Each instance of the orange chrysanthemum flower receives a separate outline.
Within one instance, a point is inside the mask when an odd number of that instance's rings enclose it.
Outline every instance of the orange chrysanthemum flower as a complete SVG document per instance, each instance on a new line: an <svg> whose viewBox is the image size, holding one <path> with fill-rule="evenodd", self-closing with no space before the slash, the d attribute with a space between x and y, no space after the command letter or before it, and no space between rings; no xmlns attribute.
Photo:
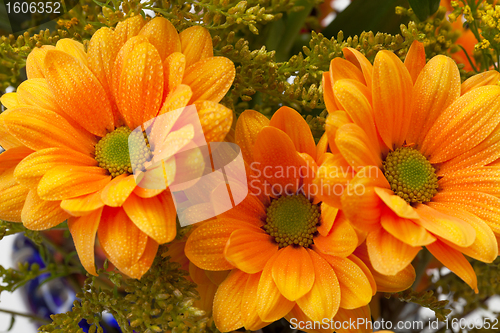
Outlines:
<svg viewBox="0 0 500 333"><path fill-rule="evenodd" d="M159 244L171 241L176 235L176 210L169 190L150 190L137 186L132 173L128 145L129 133L145 122L157 116L193 103L196 107L207 141L222 141L229 130L232 122L232 111L218 103L228 90L235 76L234 64L225 57L213 57L212 42L209 32L201 27L192 27L179 34L171 23L163 18L155 18L145 24L141 16L137 16L119 23L115 29L103 28L98 30L91 39L86 53L82 44L68 39L60 40L55 47L46 46L32 51L27 60L28 80L21 84L16 93L4 95L1 102L9 109L0 115L0 144L7 150L0 155L0 218L23 223L29 229L47 229L67 220L82 264L91 274L96 274L94 263L94 242L96 234L103 249L112 263L124 273L139 279L150 267ZM177 140L170 148L176 150L191 142L195 134L175 122L165 140Z"/></svg>
<svg viewBox="0 0 500 333"><path fill-rule="evenodd" d="M249 194L244 201L233 209L197 227L188 238L185 249L186 254L192 263L205 270L214 271L232 270L218 289L214 299L213 314L216 325L222 331L229 331L244 327L250 330L256 330L282 318L308 318L314 321L336 318L369 317L368 303L376 290L376 283L367 267L353 252L359 244L356 232L343 213L317 199L312 184L318 167L317 162L323 159L326 141L316 147L310 128L305 121L296 111L283 106L274 115L270 121L258 112L249 110L242 113L236 125L235 141L241 148L243 156L249 167L247 171ZM213 194L217 199L218 187ZM226 185L222 184L221 189L226 190Z"/></svg>
<svg viewBox="0 0 500 333"><path fill-rule="evenodd" d="M500 75L496 72L487 72L471 78L461 85L459 71L452 59L437 55L426 64L423 44L414 42L404 63L392 52L382 51L377 54L373 65L360 53L353 49L344 49L345 59L332 59L330 71L323 76L324 96L329 113L326 123L326 134L332 153L331 160L320 168L320 179L324 187L345 184L344 191L332 196L320 196L323 201L333 206L341 207L354 226L367 233L366 244L371 263L376 270L385 275L394 275L409 265L422 246L426 246L433 255L477 291L477 279L471 266L462 253L485 262L491 262L498 256L497 238L500 234L500 202L499 195L500 169L492 164L500 155L500 86L487 84L498 82ZM354 171L340 176L330 173L343 168Z"/></svg>

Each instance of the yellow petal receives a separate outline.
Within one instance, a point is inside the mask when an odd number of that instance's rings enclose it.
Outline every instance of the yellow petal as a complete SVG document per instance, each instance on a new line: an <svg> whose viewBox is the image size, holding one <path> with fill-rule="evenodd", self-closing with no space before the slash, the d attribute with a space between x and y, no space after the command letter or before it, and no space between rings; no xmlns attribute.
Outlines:
<svg viewBox="0 0 500 333"><path fill-rule="evenodd" d="M218 288L214 298L213 311L213 316L215 324L221 332L227 332L236 330L244 326L242 318L241 307L246 284L250 274L234 269Z"/></svg>
<svg viewBox="0 0 500 333"><path fill-rule="evenodd" d="M409 72L412 79L413 83L415 83L421 71L426 64L426 57L424 45L422 42L414 41L411 46L406 56L404 63Z"/></svg>
<svg viewBox="0 0 500 333"><path fill-rule="evenodd" d="M3 94L0 98L0 100L3 106L8 109L17 107L20 105L22 105L22 102L21 104L18 97L18 93L14 92L10 92L12 93L7 93Z"/></svg>
<svg viewBox="0 0 500 333"><path fill-rule="evenodd" d="M256 140L258 134L262 128L269 125L269 119L267 118L259 112L252 110L246 110L239 116L236 125L235 141L241 149L244 160L248 163L252 163L254 161L253 156L253 147Z"/></svg>
<svg viewBox="0 0 500 333"><path fill-rule="evenodd" d="M87 215L100 208L104 206L104 204L101 199L101 191L97 192L70 199L62 200L60 206L61 208L73 216L83 216Z"/></svg>
<svg viewBox="0 0 500 333"><path fill-rule="evenodd" d="M164 89L164 96L166 96L170 91L174 91L182 82L184 76L184 72L186 67L186 59L185 55L179 52L174 52L166 58L163 64L165 82Z"/></svg>
<svg viewBox="0 0 500 333"><path fill-rule="evenodd" d="M135 15L125 20L120 22L116 25L115 32L115 37L119 46L122 46L131 38L138 35L145 23L141 15Z"/></svg>
<svg viewBox="0 0 500 333"><path fill-rule="evenodd" d="M170 193L165 191L161 194L147 199L138 196L132 193L124 203L123 208L134 224L143 232L160 244L166 243L171 241L175 238L176 232L176 213L175 206Z"/></svg>
<svg viewBox="0 0 500 333"><path fill-rule="evenodd" d="M384 229L394 237L411 246L424 246L433 242L437 239L426 230L426 229L409 219L401 218L389 209L384 209L381 218L381 224Z"/></svg>
<svg viewBox="0 0 500 333"><path fill-rule="evenodd" d="M40 108L54 111L62 115L65 115L57 103L56 97L52 93L47 83L46 79L38 78L24 81L18 86L17 91L17 95L19 100L21 104L36 106Z"/></svg>
<svg viewBox="0 0 500 333"><path fill-rule="evenodd" d="M398 57L393 53L389 51L379 51L376 56L373 69L373 85L372 89L374 114L375 121L378 130L385 144L390 148L401 146L404 142L410 125L411 117L411 95L413 86L411 77L407 69Z"/></svg>
<svg viewBox="0 0 500 333"><path fill-rule="evenodd" d="M21 215L22 221L25 227L32 230L44 230L49 229L61 223L71 216L60 208L60 201L50 201L42 200L38 195L35 190L30 190L27 196Z"/></svg>
<svg viewBox="0 0 500 333"><path fill-rule="evenodd" d="M21 222L22 220L21 215L25 201L29 191L29 189L18 183L14 177L14 168L12 168L0 173L0 219L13 222Z"/></svg>
<svg viewBox="0 0 500 333"><path fill-rule="evenodd" d="M213 101L202 101L200 100L195 103L203 130L207 142L222 142L231 128L233 117L233 111L226 107Z"/></svg>
<svg viewBox="0 0 500 333"><path fill-rule="evenodd" d="M427 248L431 253L432 255L463 280L474 290L476 294L478 293L477 282L477 277L471 265L465 257L458 251L446 245L438 240L432 244L428 245Z"/></svg>
<svg viewBox="0 0 500 333"><path fill-rule="evenodd" d="M148 236L138 229L132 221L128 217L122 208L105 207L102 213L102 217L98 229L98 237L101 245L111 262L118 266L128 267L138 262L145 250L148 240Z"/></svg>
<svg viewBox="0 0 500 333"><path fill-rule="evenodd" d="M373 144L371 140L363 130L362 128L355 124L345 124L337 130L335 138L335 143L341 154L351 166L357 169L358 168L371 165L381 167L382 163L379 152L373 149Z"/></svg>
<svg viewBox="0 0 500 333"><path fill-rule="evenodd" d="M193 92L191 103L192 103L198 100L209 100L217 103L223 98L231 86L235 77L235 68L233 63L228 59L224 57L212 57L200 61L188 67L182 83L190 86Z"/></svg>
<svg viewBox="0 0 500 333"><path fill-rule="evenodd" d="M72 56L76 59L80 61L86 66L88 66L87 55L84 49L83 44L72 39L68 38L60 39L56 44L56 49L64 52ZM103 29L98 29L101 30Z"/></svg>
<svg viewBox="0 0 500 333"><path fill-rule="evenodd" d="M466 247L471 246L474 241L476 236L475 231L467 222L457 218L438 211L424 204L418 204L416 207L416 211L420 217L420 219L413 220L418 224L422 226L432 233L460 246Z"/></svg>
<svg viewBox="0 0 500 333"><path fill-rule="evenodd" d="M26 61L26 70L28 79L39 78L45 78L45 67L44 62L47 51L56 49L51 45L44 45L39 48L37 47L32 50L29 54Z"/></svg>
<svg viewBox="0 0 500 333"><path fill-rule="evenodd" d="M398 216L402 218L411 219L418 219L419 215L415 212L414 208L410 205L402 198L394 194L394 192L389 189L385 188L375 187L374 191L387 206Z"/></svg>
<svg viewBox="0 0 500 333"><path fill-rule="evenodd" d="M34 152L35 151L23 146L18 147L14 147L0 153L0 175L4 171L17 166L21 161Z"/></svg>
<svg viewBox="0 0 500 333"><path fill-rule="evenodd" d="M133 175L128 175L123 174L115 178L110 182L106 186L103 190L101 196L102 201L107 205L113 207L118 207L123 205L123 204L136 187L136 183Z"/></svg>
<svg viewBox="0 0 500 333"><path fill-rule="evenodd" d="M182 31L179 35L182 49L182 53L186 56L186 68L197 62L203 60L207 58L213 57L213 50L212 39L208 30L201 26L194 26Z"/></svg>
<svg viewBox="0 0 500 333"><path fill-rule="evenodd" d="M139 279L148 271L152 264L156 255L158 248L158 244L153 239L149 238L148 239L146 246L142 256L137 262L130 266L122 266L118 263L113 263L120 271L132 278Z"/></svg>
<svg viewBox="0 0 500 333"><path fill-rule="evenodd" d="M369 280L361 268L348 258L343 258L327 255L322 255L328 262L334 270L339 282L341 295L340 303L340 307L346 309L354 309L366 305L370 302L372 295L372 288Z"/></svg>
<svg viewBox="0 0 500 333"><path fill-rule="evenodd" d="M461 247L454 244L454 243L443 240L442 241L449 246L463 253L468 256L481 261L489 263L493 262L498 255L498 245L494 233L484 221L473 214L461 209L453 208L448 207L446 204L440 203L435 203L431 202L429 205L439 211L468 222L474 229L476 233L476 238L473 244L468 247Z"/></svg>
<svg viewBox="0 0 500 333"><path fill-rule="evenodd" d="M313 250L307 249L311 257L314 270L315 280L313 286L309 292L297 300L297 304L308 317L314 321L321 321L325 319L332 319L336 314L341 303L341 291L343 300L345 294L342 292L335 272L327 261L321 257L315 252Z"/></svg>
<svg viewBox="0 0 500 333"><path fill-rule="evenodd" d="M9 132L25 145L34 150L39 150L52 147L69 148L80 152L89 154L94 152L96 143L94 138L85 133L76 129L72 126L62 117L55 112L30 106L26 106L20 108L12 109L16 112L10 112L3 117L3 122Z"/></svg>
<svg viewBox="0 0 500 333"><path fill-rule="evenodd" d="M300 153L306 153L316 160L316 147L310 127L302 116L295 110L285 106L283 106L275 112L270 121L269 125L278 128L287 134L294 144L296 151Z"/></svg>
<svg viewBox="0 0 500 333"><path fill-rule="evenodd" d="M162 101L164 75L162 62L159 54L151 43L144 43L136 45L123 61L123 66L120 79L117 99L117 103L119 111L129 128L136 128L156 116L160 108Z"/></svg>
<svg viewBox="0 0 500 333"><path fill-rule="evenodd" d="M422 70L421 74L415 84L413 91L411 114L411 120L412 124L407 137L407 143L415 143L420 145L439 115L460 96L460 74L455 62L451 58L441 55L432 58Z"/></svg>
<svg viewBox="0 0 500 333"><path fill-rule="evenodd" d="M497 85L500 80L500 73L495 70L492 70L477 74L469 78L462 83L461 88L461 94L463 95L472 90L478 87L489 85Z"/></svg>
<svg viewBox="0 0 500 333"><path fill-rule="evenodd" d="M370 269L362 260L352 253L348 258L351 261L361 269L367 278L370 284L372 291L372 296L374 296L377 292L377 285L374 277L371 270Z"/></svg>
<svg viewBox="0 0 500 333"><path fill-rule="evenodd" d="M420 150L425 156L430 156L429 161L432 163L438 163L446 161L461 154L473 148L479 144L490 135L500 122L500 86L484 86L473 90L459 98L442 113L439 116L428 133L424 141Z"/></svg>
<svg viewBox="0 0 500 333"><path fill-rule="evenodd" d="M270 258L263 271L260 279L256 296L257 300L257 312L262 320L272 322L280 319L288 313L295 306L295 302L290 301L283 296L277 287L272 276L272 271L276 260L280 254L278 251L272 258Z"/></svg>
<svg viewBox="0 0 500 333"><path fill-rule="evenodd" d="M422 247L413 247L402 242L394 237L382 228L377 231L374 231L369 233L366 240L366 243L370 260L375 270L385 275L396 275L410 264Z"/></svg>
<svg viewBox="0 0 500 333"><path fill-rule="evenodd" d="M314 283L315 277L314 268L311 257L305 248L301 247L295 248L292 246L288 246L281 250L272 268L272 276L277 287L284 297L291 301L295 301L302 297L310 291Z"/></svg>
<svg viewBox="0 0 500 333"><path fill-rule="evenodd" d="M63 52L56 50L52 50L47 52L45 59L45 64L46 68L45 72L48 84L53 94L58 97L58 104L64 111L68 115L84 128L91 133L102 137L114 129L113 115L110 102L103 87L91 71L79 61L73 57Z"/></svg>
<svg viewBox="0 0 500 333"><path fill-rule="evenodd" d="M181 42L178 34L175 28L172 23L168 20L162 17L156 17L150 21L143 27L139 33L139 35L143 35L147 37L150 43L154 45L158 52L162 61L163 61L171 54L175 52L181 52Z"/></svg>
<svg viewBox="0 0 500 333"><path fill-rule="evenodd" d="M245 288L244 294L242 299L241 308L241 315L243 324L246 329L254 331L266 326L271 323L262 321L258 314L257 310L258 302L257 294L261 273L249 275Z"/></svg>
<svg viewBox="0 0 500 333"><path fill-rule="evenodd" d="M95 268L94 251L95 238L101 217L102 209L98 209L93 213L83 217L73 217L68 219L68 227L71 234L80 260L84 268L91 274L97 276L97 273Z"/></svg>
<svg viewBox="0 0 500 333"><path fill-rule="evenodd" d="M168 112L178 110L183 108L187 106L192 95L192 92L189 86L183 84L179 84L175 89L170 91L166 97L159 114L160 115L164 114Z"/></svg>

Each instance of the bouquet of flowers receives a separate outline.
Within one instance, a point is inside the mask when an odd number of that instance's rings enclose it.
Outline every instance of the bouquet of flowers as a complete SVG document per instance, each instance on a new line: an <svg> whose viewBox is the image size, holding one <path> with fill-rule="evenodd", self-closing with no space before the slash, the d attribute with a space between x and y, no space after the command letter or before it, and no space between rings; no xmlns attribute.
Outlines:
<svg viewBox="0 0 500 333"><path fill-rule="evenodd" d="M23 232L41 258L39 262L21 261L18 268L0 267L0 292L10 292L36 281L40 286L54 280L77 293L72 307L45 316L1 310L16 316L27 316L39 323L39 332L229 332L238 330L270 332L480 332L500 329L496 311L482 318L477 310L493 304L500 287L497 271L500 228L500 6L493 0L356 0L352 1L328 0L106 0L64 0L57 1L6 1L0 14L7 19L0 26L0 81L2 90L0 124L0 238ZM113 317L118 326L112 328L107 317Z"/></svg>

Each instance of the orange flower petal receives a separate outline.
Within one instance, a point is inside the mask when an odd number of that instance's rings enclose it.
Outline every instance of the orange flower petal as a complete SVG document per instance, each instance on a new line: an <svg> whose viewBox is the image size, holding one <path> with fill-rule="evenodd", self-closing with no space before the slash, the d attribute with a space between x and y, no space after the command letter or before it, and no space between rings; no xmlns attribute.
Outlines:
<svg viewBox="0 0 500 333"><path fill-rule="evenodd" d="M34 150L39 150L52 147L69 148L84 153L93 153L96 142L93 138L77 130L73 127L62 117L55 112L30 106L26 106L20 108L14 109L15 112L10 112L3 117L3 121L9 132L25 145Z"/></svg>
<svg viewBox="0 0 500 333"><path fill-rule="evenodd" d="M60 208L60 201L50 201L42 200L38 195L35 190L30 190L27 196L21 215L22 221L25 227L32 230L44 230L49 229L63 222L71 216Z"/></svg>
<svg viewBox="0 0 500 333"><path fill-rule="evenodd" d="M320 235L324 236L328 235L336 219L337 215L340 211L336 208L328 205L329 204L323 203L321 205L321 222L317 229Z"/></svg>
<svg viewBox="0 0 500 333"><path fill-rule="evenodd" d="M314 243L322 253L340 257L347 257L355 250L358 244L358 238L356 232L350 223L346 218L344 213L340 211L328 235L327 236L319 235L314 238ZM322 213L322 219L323 217L323 211Z"/></svg>
<svg viewBox="0 0 500 333"><path fill-rule="evenodd" d="M234 269L218 288L214 298L213 309L213 316L215 324L220 331L225 332L233 331L243 327L244 323L242 319L241 306L246 284L250 275L241 271Z"/></svg>
<svg viewBox="0 0 500 333"><path fill-rule="evenodd" d="M164 75L162 63L160 56L154 46L149 43L144 43L136 45L130 53L123 59L123 66L120 79L117 99L117 103L119 111L129 128L136 128L157 115L162 102Z"/></svg>
<svg viewBox="0 0 500 333"><path fill-rule="evenodd" d="M269 322L262 321L257 312L258 301L257 294L261 273L248 275L248 279L246 283L241 305L241 316L244 327L248 330L254 331L259 329L269 324Z"/></svg>
<svg viewBox="0 0 500 333"><path fill-rule="evenodd" d="M145 23L141 15L137 15L118 23L115 29L115 37L120 47L122 46L131 38L138 35Z"/></svg>
<svg viewBox="0 0 500 333"><path fill-rule="evenodd" d="M203 285L198 285L196 289L200 297L200 299L199 299L194 302L194 306L206 312L206 313L210 313L212 312L213 302L214 297L217 290L218 286L214 284L205 284Z"/></svg>
<svg viewBox="0 0 500 333"><path fill-rule="evenodd" d="M412 206L408 204L405 200L398 196L394 194L394 192L389 189L385 188L375 187L374 190L375 192L386 205L398 216L402 218L411 219L418 219L419 217Z"/></svg>
<svg viewBox="0 0 500 333"><path fill-rule="evenodd" d="M155 196L158 195L164 191L163 189L146 189L139 186L138 186L134 189L133 193L142 198L150 198Z"/></svg>
<svg viewBox="0 0 500 333"><path fill-rule="evenodd" d="M327 261L321 257L315 252L313 250L307 249L311 258L313 266L315 279L311 290L301 298L297 299L297 304L308 317L314 321L321 321L325 319L332 319L336 314L341 303L341 288L335 272ZM342 292L342 298L345 296Z"/></svg>
<svg viewBox="0 0 500 333"><path fill-rule="evenodd" d="M229 270L225 271L205 271L205 273L211 282L217 285L219 285L223 282L230 272Z"/></svg>
<svg viewBox="0 0 500 333"><path fill-rule="evenodd" d="M107 97L106 93L100 82L88 68L75 58L63 52L56 50L49 50L45 58L45 72L48 84L53 94L58 97L58 103L65 113L67 114L79 124L91 133L102 137L114 129L113 116L110 102Z"/></svg>
<svg viewBox="0 0 500 333"><path fill-rule="evenodd" d="M334 270L339 282L341 295L340 306L341 308L352 309L366 305L370 302L372 295L372 288L369 280L361 268L352 261L347 258L343 258L327 255L322 255L328 262Z"/></svg>
<svg viewBox="0 0 500 333"><path fill-rule="evenodd" d="M474 290L476 294L478 293L477 282L477 278L475 273L471 265L463 255L458 251L446 245L439 240L427 246L427 248L431 253L432 255L463 280Z"/></svg>
<svg viewBox="0 0 500 333"><path fill-rule="evenodd" d="M182 82L184 76L184 72L186 67L186 56L179 52L174 52L166 58L163 64L165 82L164 83L164 96L166 96L170 91L174 91ZM190 95L188 101L186 101L186 105L191 97Z"/></svg>
<svg viewBox="0 0 500 333"><path fill-rule="evenodd" d="M296 192L299 186L300 177L299 170L306 167L306 163L296 151L293 141L282 130L269 126L263 128L259 133L255 142L253 151L256 164L255 168L259 171L259 176L274 187L274 192L281 194L285 192L289 194Z"/></svg>
<svg viewBox="0 0 500 333"><path fill-rule="evenodd" d="M92 37L88 46L88 57L89 67L94 74L99 80L107 94L109 100L113 100L112 87L112 83L113 69L116 57L120 49L123 44L120 44L117 38L116 32L108 28L102 28L97 30Z"/></svg>
<svg viewBox="0 0 500 333"><path fill-rule="evenodd" d="M140 197L132 193L124 203L123 208L134 224L143 232L160 244L166 243L171 241L175 238L176 232L176 213L175 206L170 193L164 191L163 193L154 197L146 199Z"/></svg>
<svg viewBox="0 0 500 333"><path fill-rule="evenodd" d="M122 208L104 207L101 220L98 229L98 237L101 245L111 262L118 267L129 267L137 263L145 251L148 240L148 236L144 233L131 221Z"/></svg>
<svg viewBox="0 0 500 333"><path fill-rule="evenodd" d="M345 111L336 111L329 114L326 119L325 124L325 131L328 138L328 142L330 149L332 153L338 153L339 151L335 143L336 133L340 127L344 126L343 125L352 123L352 121Z"/></svg>
<svg viewBox="0 0 500 333"><path fill-rule="evenodd" d="M98 167L60 165L49 170L44 174L39 183L37 189L38 195L44 200L62 200L72 198L99 191L107 185L111 180L111 176L107 175L107 171Z"/></svg>
<svg viewBox="0 0 500 333"><path fill-rule="evenodd" d="M500 158L500 123L485 140L473 148L440 165L439 169L437 171L438 176L445 175L449 175L460 170L477 166L483 166Z"/></svg>
<svg viewBox="0 0 500 333"><path fill-rule="evenodd" d="M469 78L462 83L461 88L461 94L463 95L472 90L479 87L489 85L497 85L500 80L500 73L495 70L492 70L477 74Z"/></svg>
<svg viewBox="0 0 500 333"><path fill-rule="evenodd" d="M333 93L333 86L331 78L329 74L331 74L328 72L323 72L322 76L323 96L323 97L328 113L332 113L337 110L339 109L336 104L335 99L335 97ZM339 58L334 58L337 59Z"/></svg>
<svg viewBox="0 0 500 333"><path fill-rule="evenodd" d="M258 134L262 128L269 125L270 120L259 112L252 110L245 110L238 118L236 124L235 141L241 149L243 158L246 162L251 163L254 161L253 156L253 147L256 140Z"/></svg>
<svg viewBox="0 0 500 333"><path fill-rule="evenodd" d="M342 199L342 208L348 219L356 228L365 231L369 231L376 230L379 226L380 219L383 202L375 191L376 187L388 188L389 185L381 170L373 167L365 167L359 171L349 184L349 187L343 192ZM359 188L363 189L363 193L359 192Z"/></svg>
<svg viewBox="0 0 500 333"><path fill-rule="evenodd" d="M318 164L322 164L323 160L322 158L327 151L328 147L328 137L326 133L324 133L317 144L317 155L316 153Z"/></svg>
<svg viewBox="0 0 500 333"><path fill-rule="evenodd" d="M18 95L16 92L10 92L12 93L7 93L3 94L0 98L1 103L8 109L17 107L21 104L19 100Z"/></svg>
<svg viewBox="0 0 500 333"><path fill-rule="evenodd" d="M341 208L341 201L340 199L346 188L354 175L354 171L340 154L324 153L323 160L316 173L316 177L313 181L314 185L318 186L318 190L316 194L315 200L320 200L330 206L337 208Z"/></svg>
<svg viewBox="0 0 500 333"><path fill-rule="evenodd" d="M183 79L183 83L190 86L193 92L191 103L200 100L209 100L218 103L225 95L231 86L235 77L235 68L233 63L228 59L224 57L212 57L200 61L186 68L186 73Z"/></svg>
<svg viewBox="0 0 500 333"><path fill-rule="evenodd" d="M166 97L159 114L160 115L183 108L187 106L192 95L191 87L183 84L179 84L175 89L170 91Z"/></svg>
<svg viewBox="0 0 500 333"><path fill-rule="evenodd" d="M80 61L86 66L88 66L87 58L87 54L85 52L83 44L72 39L68 38L65 38L58 41L57 40L56 46L56 50L59 50L64 52L72 56ZM98 29L101 30L103 29Z"/></svg>
<svg viewBox="0 0 500 333"><path fill-rule="evenodd" d="M346 323L355 322L360 324L354 325L346 325L340 329L336 330L336 333L371 333L372 331L370 307L368 305L354 309L348 309L340 308L334 320L337 322L348 322Z"/></svg>
<svg viewBox="0 0 500 333"><path fill-rule="evenodd" d="M51 45L44 45L39 48L37 47L32 50L29 54L26 61L26 70L28 79L39 78L45 78L45 67L44 62L47 51L56 49Z"/></svg>
<svg viewBox="0 0 500 333"><path fill-rule="evenodd" d="M272 271L276 260L283 250L281 250L272 257L265 266L260 279L256 296L258 301L256 309L259 315L262 320L272 322L280 319L284 316L289 313L294 306L295 302L290 301L282 295L275 283L272 275Z"/></svg>
<svg viewBox="0 0 500 333"><path fill-rule="evenodd" d="M245 230L253 227L245 222L234 219L220 218L219 219L203 223L191 233L186 243L185 252L187 257L197 266L206 270L214 270L219 271L232 269L234 266L229 263L225 258L224 251L226 244L232 232L241 228Z"/></svg>
<svg viewBox="0 0 500 333"><path fill-rule="evenodd" d="M29 189L18 183L14 177L14 168L2 172L0 172L0 219L13 222L22 222L21 214Z"/></svg>
<svg viewBox="0 0 500 333"><path fill-rule="evenodd" d="M424 68L415 84L413 91L411 114L411 120L412 124L407 137L407 143L415 143L420 145L440 114L460 96L460 75L455 62L451 58L441 55L439 55L432 58Z"/></svg>
<svg viewBox="0 0 500 333"><path fill-rule="evenodd" d="M376 283L376 290L380 292L397 292L405 290L412 286L415 280L416 275L415 270L412 265L409 265L395 275L390 276L382 274L375 270L372 265L370 261L367 249L366 244L363 244L356 249L355 254L358 257L364 262L371 272Z"/></svg>
<svg viewBox="0 0 500 333"><path fill-rule="evenodd" d="M173 25L170 21L162 17L156 17L150 21L143 27L139 33L139 35L144 35L149 39L150 43L154 45L158 52L162 61L163 61L171 54L175 52L181 52L181 42L177 31Z"/></svg>
<svg viewBox="0 0 500 333"><path fill-rule="evenodd" d="M332 329L325 329L320 327L317 322L315 327L313 326L313 322L301 309L297 303L285 317L286 320L291 324L289 328L294 329L311 333L332 333Z"/></svg>
<svg viewBox="0 0 500 333"><path fill-rule="evenodd" d="M35 151L23 146L19 147L14 147L0 153L0 175L4 171L11 168L15 167L25 158Z"/></svg>
<svg viewBox="0 0 500 333"><path fill-rule="evenodd" d="M424 204L418 204L415 209L420 217L419 219L414 220L415 222L434 234L458 245L464 247L470 246L474 241L476 236L475 231L467 222L452 216L440 212Z"/></svg>
<svg viewBox="0 0 500 333"><path fill-rule="evenodd" d="M354 80L366 86L365 79L361 70L355 65L351 62L339 57L337 57L331 60L328 74L331 78L332 85L335 85L339 80L348 79Z"/></svg>
<svg viewBox="0 0 500 333"><path fill-rule="evenodd" d="M270 121L269 125L278 128L287 134L294 144L296 151L300 153L307 153L314 159L316 159L316 146L309 126L302 116L296 111L286 106L283 106L275 112Z"/></svg>
<svg viewBox="0 0 500 333"><path fill-rule="evenodd" d="M463 153L473 148L479 144L490 135L500 122L500 86L484 86L473 90L458 99L443 112L437 119L428 133L424 141L420 150L425 155L430 156L429 161L432 163L438 163L446 161Z"/></svg>
<svg viewBox="0 0 500 333"><path fill-rule="evenodd" d="M295 301L309 292L314 284L315 278L314 268L310 254L302 247L295 248L292 246L287 246L280 251L272 268L272 275L278 289L284 297L291 301Z"/></svg>
<svg viewBox="0 0 500 333"><path fill-rule="evenodd" d="M402 242L394 237L382 228L377 231L374 231L369 233L366 240L366 243L370 260L375 270L385 275L395 275L404 269L410 264L422 247L413 247Z"/></svg>
<svg viewBox="0 0 500 333"><path fill-rule="evenodd" d="M372 289L372 296L374 296L377 292L377 285L371 270L370 269L362 260L352 253L348 258L351 261L361 269L367 278L369 282Z"/></svg>
<svg viewBox="0 0 500 333"><path fill-rule="evenodd" d="M15 176L18 181L28 187L37 187L40 180L47 172L54 168L62 165L73 166L86 166L88 167L97 166L97 162L91 157L74 150L65 148L46 148L33 153L22 160L17 166L15 172Z"/></svg>
<svg viewBox="0 0 500 333"><path fill-rule="evenodd" d="M207 29L201 26L194 26L182 31L179 35L182 49L182 53L186 56L186 66L188 67L197 62L203 60L207 58L213 57L213 48L211 35Z"/></svg>
<svg viewBox="0 0 500 333"><path fill-rule="evenodd" d="M57 103L56 97L52 93L48 85L46 80L41 78L40 78L23 81L18 87L17 90L17 96L21 104L36 106L40 108L55 111L59 114L64 115L63 111L62 111Z"/></svg>
<svg viewBox="0 0 500 333"><path fill-rule="evenodd" d="M133 175L126 176L128 175L123 174L115 178L110 182L106 186L103 190L101 196L102 201L107 205L113 207L117 207L122 206L127 199L137 186Z"/></svg>
<svg viewBox="0 0 500 333"><path fill-rule="evenodd" d="M97 273L95 268L94 249L95 239L100 220L101 220L102 209L98 209L91 214L83 217L73 217L68 219L68 227L71 234L80 260L84 268L92 275L97 276Z"/></svg>
<svg viewBox="0 0 500 333"><path fill-rule="evenodd" d="M197 109L198 113L205 137L207 142L222 142L231 128L233 117L233 111L226 107L213 101L203 101L199 100L194 103Z"/></svg>
<svg viewBox="0 0 500 333"><path fill-rule="evenodd" d="M366 84L369 90L372 90L373 72L373 67L369 60L362 54L357 50L353 48L343 48L343 52L345 59L352 63L362 71Z"/></svg>
<svg viewBox="0 0 500 333"><path fill-rule="evenodd" d="M152 238L148 238L146 246L144 251L141 257L137 262L130 266L125 267L115 263L114 264L120 271L132 278L139 279L148 271L152 264L156 255L159 246Z"/></svg>
<svg viewBox="0 0 500 333"><path fill-rule="evenodd" d="M468 247L461 247L445 240L441 240L449 246L477 260L490 263L494 261L498 255L498 245L494 233L484 221L473 214L461 209L453 208L448 207L446 204L440 203L434 203L432 202L428 205L443 213L453 216L468 222L474 229L476 233L476 238L473 244Z"/></svg>
<svg viewBox="0 0 500 333"><path fill-rule="evenodd" d="M351 123L352 124L345 124L337 130L335 138L335 143L340 152L351 166L355 168L358 168L371 165L381 167L382 165L382 161L378 152L373 150L373 142L371 138L369 138L362 128L355 124Z"/></svg>
<svg viewBox="0 0 500 333"><path fill-rule="evenodd" d="M439 180L439 187L443 189L443 191L470 191L487 193L499 197L500 195L500 167L478 167L476 168L470 168L449 174Z"/></svg>
<svg viewBox="0 0 500 333"><path fill-rule="evenodd" d="M378 144L378 136L373 117L373 112L371 104L371 93L365 85L357 81L351 80L341 80L336 82L333 88L337 99L342 105L346 112L355 124L362 128L368 138L368 142L377 155L380 155Z"/></svg>
<svg viewBox="0 0 500 333"><path fill-rule="evenodd" d="M101 199L101 191L97 192L70 199L62 200L60 206L61 208L73 216L83 216L87 215L96 210L104 206L104 204Z"/></svg>
<svg viewBox="0 0 500 333"><path fill-rule="evenodd" d="M394 237L411 246L424 246L433 242L437 239L426 230L426 229L409 219L402 218L398 216L390 209L384 209L381 218L381 224L384 229Z"/></svg>
<svg viewBox="0 0 500 333"><path fill-rule="evenodd" d="M412 79L413 83L415 83L421 71L426 64L426 60L425 49L423 43L416 41L414 41L411 46L406 56L404 63L409 72Z"/></svg>
<svg viewBox="0 0 500 333"><path fill-rule="evenodd" d="M376 56L373 69L373 85L372 89L375 120L378 130L384 142L389 148L398 147L404 143L409 127L411 119L411 95L413 87L412 79L408 71L402 62L394 53L387 51L379 51Z"/></svg>
<svg viewBox="0 0 500 333"><path fill-rule="evenodd" d="M274 254L278 252L278 247L271 236L259 229L252 230L240 229L232 232L225 246L224 253L226 260L242 271L251 274L261 272L268 261Z"/></svg>

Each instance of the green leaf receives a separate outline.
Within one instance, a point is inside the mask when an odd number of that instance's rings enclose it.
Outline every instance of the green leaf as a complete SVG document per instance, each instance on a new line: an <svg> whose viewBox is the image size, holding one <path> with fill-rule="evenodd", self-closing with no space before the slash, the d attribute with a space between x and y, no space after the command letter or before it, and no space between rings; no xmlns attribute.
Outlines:
<svg viewBox="0 0 500 333"><path fill-rule="evenodd" d="M380 32L394 34L400 33L400 24L407 24L407 19L405 19L395 13L395 6L409 7L408 0L354 0L345 10L338 14L336 18L322 31L323 36L330 38L338 35L339 31L343 31L345 37L361 34L364 31L372 31L375 33Z"/></svg>
<svg viewBox="0 0 500 333"><path fill-rule="evenodd" d="M438 10L440 2L440 0L408 0L412 9L420 21L425 21L428 17L432 15Z"/></svg>

